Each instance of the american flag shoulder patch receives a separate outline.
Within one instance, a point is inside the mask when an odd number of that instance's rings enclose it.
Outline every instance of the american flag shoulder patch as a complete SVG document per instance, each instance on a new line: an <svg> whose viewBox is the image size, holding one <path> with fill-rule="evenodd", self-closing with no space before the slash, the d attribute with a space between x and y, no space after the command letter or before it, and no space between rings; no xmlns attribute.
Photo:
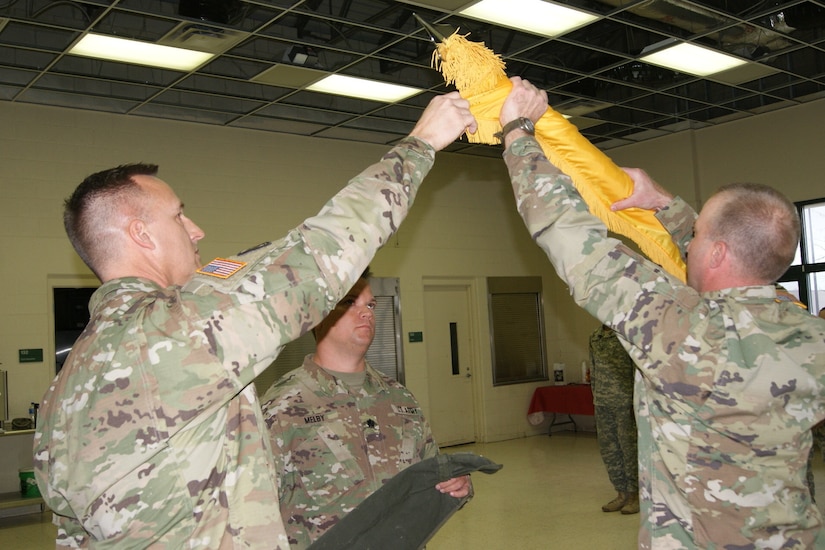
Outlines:
<svg viewBox="0 0 825 550"><path fill-rule="evenodd" d="M245 262L221 258L216 258L199 269L197 273L223 279L227 279L239 271L248 264Z"/></svg>

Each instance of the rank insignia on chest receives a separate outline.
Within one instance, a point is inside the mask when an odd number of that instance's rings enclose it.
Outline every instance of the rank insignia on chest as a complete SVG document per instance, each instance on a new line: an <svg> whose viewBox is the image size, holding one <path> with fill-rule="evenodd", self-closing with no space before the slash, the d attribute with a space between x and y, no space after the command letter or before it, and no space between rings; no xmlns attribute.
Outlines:
<svg viewBox="0 0 825 550"><path fill-rule="evenodd" d="M221 258L216 258L199 269L197 273L209 276L216 277L223 279L227 279L239 271L248 264L245 262Z"/></svg>

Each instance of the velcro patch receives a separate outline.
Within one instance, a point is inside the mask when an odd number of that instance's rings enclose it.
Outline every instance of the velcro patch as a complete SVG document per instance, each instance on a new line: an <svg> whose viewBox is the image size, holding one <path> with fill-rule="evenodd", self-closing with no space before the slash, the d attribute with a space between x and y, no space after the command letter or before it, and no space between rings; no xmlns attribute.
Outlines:
<svg viewBox="0 0 825 550"><path fill-rule="evenodd" d="M405 415L421 415L421 409L417 407L400 406L393 404L392 407L396 414Z"/></svg>
<svg viewBox="0 0 825 550"><path fill-rule="evenodd" d="M196 273L223 279L227 279L239 271L248 264L245 262L221 258L216 258L199 269Z"/></svg>

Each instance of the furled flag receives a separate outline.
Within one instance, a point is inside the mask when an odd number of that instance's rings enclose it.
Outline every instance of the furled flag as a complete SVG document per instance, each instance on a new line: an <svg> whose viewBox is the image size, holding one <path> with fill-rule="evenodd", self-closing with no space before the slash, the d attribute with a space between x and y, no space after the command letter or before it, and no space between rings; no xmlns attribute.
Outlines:
<svg viewBox="0 0 825 550"><path fill-rule="evenodd" d="M685 281L685 266L678 248L651 211L635 208L612 212L609 205L630 195L633 189L632 179L608 157L579 133L578 129L558 112L549 108L536 125L536 138L549 160L571 178L592 213L601 219L610 230L627 237L637 244L643 253L670 273ZM505 73L505 64L501 58L482 43L470 41L456 31L449 36L442 36L416 15L417 20L426 28L436 45L433 57L433 67L441 72L448 84L454 84L463 97L470 102L472 112L478 123L478 132L466 135L471 143L498 144L498 139L493 135L501 130L499 119L500 108L513 86Z"/></svg>

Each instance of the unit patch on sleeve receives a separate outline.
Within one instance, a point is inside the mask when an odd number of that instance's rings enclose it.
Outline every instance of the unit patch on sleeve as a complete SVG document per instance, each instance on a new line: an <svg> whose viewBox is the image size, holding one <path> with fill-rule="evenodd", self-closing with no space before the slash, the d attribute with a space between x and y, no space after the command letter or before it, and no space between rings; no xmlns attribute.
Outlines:
<svg viewBox="0 0 825 550"><path fill-rule="evenodd" d="M246 262L221 258L216 258L199 269L197 273L223 279L227 279L239 271L245 266L247 265Z"/></svg>

